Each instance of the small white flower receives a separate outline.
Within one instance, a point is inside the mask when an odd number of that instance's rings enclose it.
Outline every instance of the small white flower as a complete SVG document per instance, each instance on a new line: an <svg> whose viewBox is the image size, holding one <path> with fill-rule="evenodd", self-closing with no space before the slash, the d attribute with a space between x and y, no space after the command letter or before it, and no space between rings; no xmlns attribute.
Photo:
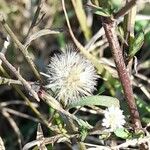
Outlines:
<svg viewBox="0 0 150 150"><path fill-rule="evenodd" d="M105 118L103 119L102 126L106 126L105 127L110 129L110 131L114 131L118 128L122 128L125 123L125 116L123 115L123 111L121 110L117 107L112 106L110 107L104 111L104 116Z"/></svg>
<svg viewBox="0 0 150 150"><path fill-rule="evenodd" d="M51 62L48 66L49 81L50 83L46 86L49 88L57 89L56 90L56 98L64 104L65 106L72 101L76 100L83 96L91 95L95 88L97 82L96 81L98 77L96 73L96 71L91 63L81 55L75 51L67 50L67 51L57 55L56 54L53 58L52 56Z"/></svg>

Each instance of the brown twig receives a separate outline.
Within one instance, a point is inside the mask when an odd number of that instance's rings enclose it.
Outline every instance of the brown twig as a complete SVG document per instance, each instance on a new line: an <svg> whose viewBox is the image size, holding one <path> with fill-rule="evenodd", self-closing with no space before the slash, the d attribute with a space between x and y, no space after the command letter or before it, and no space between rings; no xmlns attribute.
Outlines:
<svg viewBox="0 0 150 150"><path fill-rule="evenodd" d="M20 42L16 36L12 31L6 22L4 18L3 14L0 13L0 22L11 38L15 44L16 44L23 55L31 68L33 72L37 78L37 79L41 81L41 79L40 75L37 70L34 63L31 58L30 58L28 53L24 45Z"/></svg>
<svg viewBox="0 0 150 150"><path fill-rule="evenodd" d="M21 150L22 148L21 141L23 141L23 137L18 126L17 125L15 121L7 111L3 110L1 111L3 112L1 112L3 116L7 119L12 128L17 136L17 140L19 145L19 149Z"/></svg>
<svg viewBox="0 0 150 150"><path fill-rule="evenodd" d="M38 106L34 106L36 105L31 102L30 101L20 89L21 88L19 88L14 84L11 85L17 92L24 100L31 109L42 122L44 124L53 131L55 131L55 129L51 127L50 126L48 122L44 116L38 111L36 107ZM0 66L0 70L4 75L5 76L8 78L10 78L10 77L7 72L6 72L2 66ZM3 106L2 102L1 105L2 106Z"/></svg>
<svg viewBox="0 0 150 150"><path fill-rule="evenodd" d="M136 4L138 0L132 0L129 2L115 14L114 13L114 18L117 19L122 16L124 16L135 4L136 6Z"/></svg>
<svg viewBox="0 0 150 150"><path fill-rule="evenodd" d="M124 149L128 147L129 146L133 146L140 145L142 143L148 143L149 145L148 144L148 149L150 149L150 136L145 136L145 137L137 139L128 140L125 142L116 146L112 147L111 148L115 150L118 149Z"/></svg>
<svg viewBox="0 0 150 150"><path fill-rule="evenodd" d="M28 38L30 33L35 26L42 20L45 15L44 13L37 24L37 20L41 11L43 3L46 1L44 0L39 0L38 5L33 18L30 26L26 36L24 39L23 43L27 41L24 41Z"/></svg>
<svg viewBox="0 0 150 150"><path fill-rule="evenodd" d="M41 99L51 107L61 113L69 117L74 120L78 120L79 119L75 116L71 114L67 111L64 109L63 108L59 102L54 98L43 90L41 90L38 94Z"/></svg>
<svg viewBox="0 0 150 150"><path fill-rule="evenodd" d="M6 84L10 85L11 84L22 85L22 83L18 80L10 79L2 77L0 77L0 85Z"/></svg>
<svg viewBox="0 0 150 150"><path fill-rule="evenodd" d="M133 124L134 129L137 129L142 128L140 119L139 114L135 101L133 91L131 82L130 77L125 64L122 52L116 33L115 28L116 30L116 22L110 18L102 18L103 26L106 34L107 40L108 38L109 45L112 51L113 56L116 66L119 76L119 78L121 82L124 92L125 98L128 104L130 112L131 118L131 120Z"/></svg>
<svg viewBox="0 0 150 150"><path fill-rule="evenodd" d="M32 89L30 84L24 79L14 67L8 62L3 53L0 53L0 58L4 64L4 65L8 67L11 71L22 83L28 92L30 92L34 98L38 101L40 101L36 92Z"/></svg>
<svg viewBox="0 0 150 150"><path fill-rule="evenodd" d="M3 109L2 107L3 111L5 111L10 114L23 118L31 120L35 122L38 122L39 124L40 120L36 118L21 112L17 111L13 109L3 107Z"/></svg>

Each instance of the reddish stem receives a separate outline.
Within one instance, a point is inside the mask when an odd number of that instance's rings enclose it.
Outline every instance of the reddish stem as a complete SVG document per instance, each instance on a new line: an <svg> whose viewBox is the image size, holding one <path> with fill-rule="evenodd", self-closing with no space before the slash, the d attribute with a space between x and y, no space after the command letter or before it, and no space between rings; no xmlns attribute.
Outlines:
<svg viewBox="0 0 150 150"><path fill-rule="evenodd" d="M127 101L129 107L131 118L131 119L134 129L137 129L142 128L140 119L139 114L135 101L133 91L131 82L130 77L125 64L122 51L119 43L115 29L116 29L116 22L110 18L103 18L103 26L106 34L107 40L108 38L109 45L112 51L113 56L116 66L116 68L118 72L119 78L121 82L123 89L126 101Z"/></svg>

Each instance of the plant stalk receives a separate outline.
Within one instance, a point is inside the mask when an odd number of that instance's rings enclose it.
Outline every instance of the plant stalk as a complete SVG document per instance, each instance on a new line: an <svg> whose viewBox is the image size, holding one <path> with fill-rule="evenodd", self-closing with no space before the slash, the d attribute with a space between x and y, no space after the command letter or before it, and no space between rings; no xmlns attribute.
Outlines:
<svg viewBox="0 0 150 150"><path fill-rule="evenodd" d="M140 119L139 114L135 101L133 92L132 85L130 78L129 73L126 67L123 56L123 52L122 51L117 37L116 30L116 24L115 20L114 20L110 18L104 18L104 17L102 18L103 26L106 34L107 40L108 38L109 45L112 51L112 53L116 66L116 68L118 72L119 78L121 82L123 89L126 101L127 101L129 107L131 118L131 119L133 126L134 129L138 129L142 128Z"/></svg>

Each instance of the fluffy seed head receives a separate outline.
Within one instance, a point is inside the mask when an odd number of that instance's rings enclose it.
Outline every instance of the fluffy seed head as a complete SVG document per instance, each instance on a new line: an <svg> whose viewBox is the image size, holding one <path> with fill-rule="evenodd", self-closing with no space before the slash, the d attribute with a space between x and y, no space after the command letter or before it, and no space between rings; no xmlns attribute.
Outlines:
<svg viewBox="0 0 150 150"><path fill-rule="evenodd" d="M102 124L102 126L106 126L104 127L109 128L109 130L113 132L114 131L118 128L123 128L123 126L125 123L125 116L123 115L123 111L121 110L117 107L112 106L112 107L109 108L104 111L104 118Z"/></svg>
<svg viewBox="0 0 150 150"><path fill-rule="evenodd" d="M72 101L76 100L83 96L87 96L92 94L92 93L95 89L96 81L98 77L94 68L92 64L81 55L78 53L74 51L69 51L69 50L63 53L59 54L58 54L53 57L52 56L51 62L48 66L48 74L50 75L49 79L49 83L47 86L47 87L52 88L56 90L56 98L64 104L65 106Z"/></svg>

